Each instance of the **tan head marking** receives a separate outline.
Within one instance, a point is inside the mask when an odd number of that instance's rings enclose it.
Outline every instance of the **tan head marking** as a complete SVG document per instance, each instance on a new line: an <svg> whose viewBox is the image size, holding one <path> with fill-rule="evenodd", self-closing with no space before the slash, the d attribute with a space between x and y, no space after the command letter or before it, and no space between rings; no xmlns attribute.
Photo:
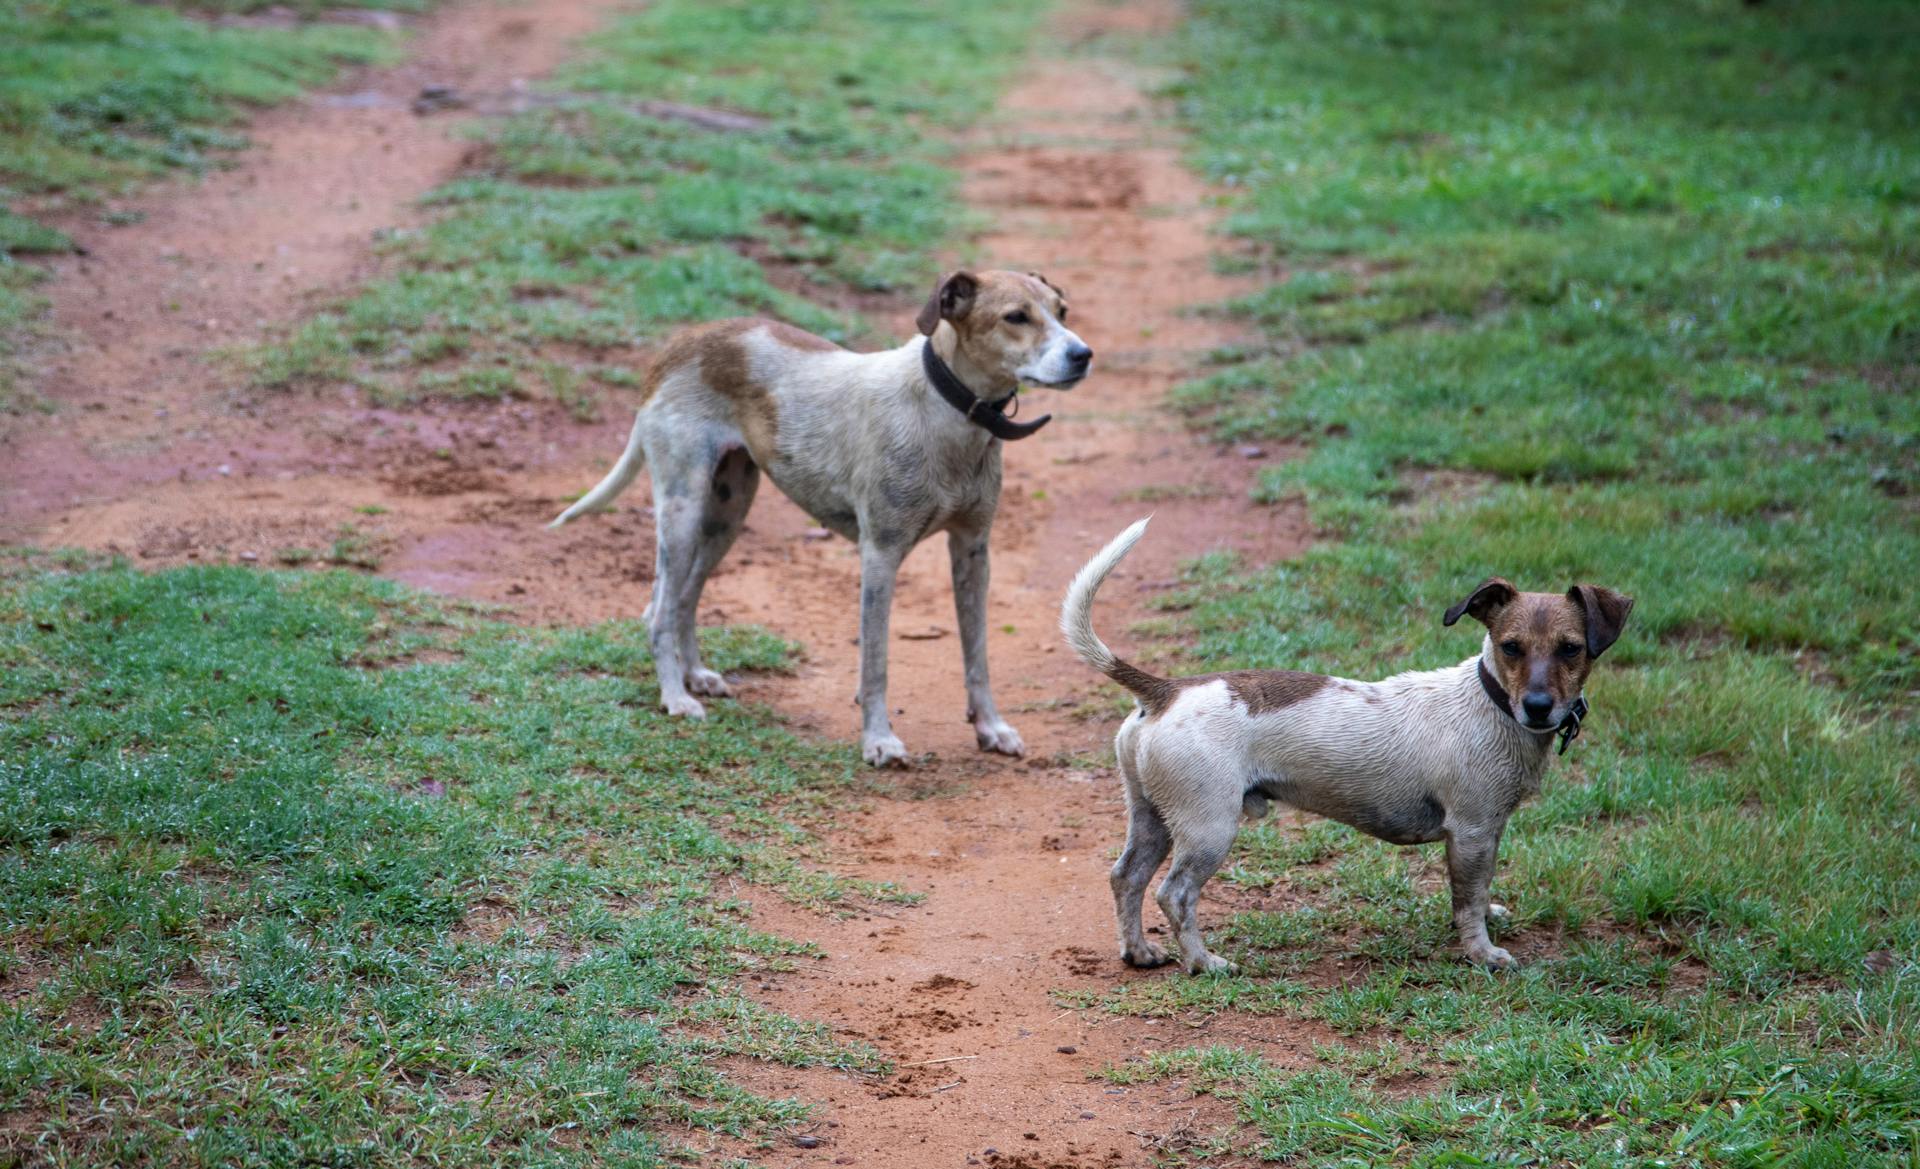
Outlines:
<svg viewBox="0 0 1920 1169"><path fill-rule="evenodd" d="M1633 602L1628 596L1596 586L1578 585L1565 594L1521 593L1503 579L1491 577L1445 614L1444 623L1451 626L1463 615L1470 615L1486 625L1492 649L1485 663L1511 699L1513 716L1532 729L1545 730L1558 726L1572 702L1579 696L1594 659L1618 638Z"/></svg>
<svg viewBox="0 0 1920 1169"><path fill-rule="evenodd" d="M1065 324L1067 305L1064 293L1040 275L1002 270L951 273L939 283L915 321L923 335L933 336L943 321L953 328L955 363L983 384L972 387L978 392L989 394L1009 392L1020 382L1068 388L1086 375L1092 352Z"/></svg>

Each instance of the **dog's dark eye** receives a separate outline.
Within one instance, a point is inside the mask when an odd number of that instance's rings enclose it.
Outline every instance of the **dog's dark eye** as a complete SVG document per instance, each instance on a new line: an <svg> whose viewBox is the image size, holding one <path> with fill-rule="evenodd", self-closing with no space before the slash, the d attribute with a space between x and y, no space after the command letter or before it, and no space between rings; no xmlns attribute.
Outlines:
<svg viewBox="0 0 1920 1169"><path fill-rule="evenodd" d="M1068 314L1068 306L1062 303L1056 315L1062 324L1066 322Z"/></svg>
<svg viewBox="0 0 1920 1169"><path fill-rule="evenodd" d="M1583 651L1583 647L1576 643L1566 642L1559 645L1557 652L1560 657L1567 660L1577 659Z"/></svg>
<svg viewBox="0 0 1920 1169"><path fill-rule="evenodd" d="M1025 325L1030 323L1031 318L1025 310L1016 310L1005 315L1004 319L1007 323L1015 325Z"/></svg>
<svg viewBox="0 0 1920 1169"><path fill-rule="evenodd" d="M1522 646L1516 641L1509 640L1501 644L1500 649L1506 657L1516 659L1522 657L1524 652Z"/></svg>

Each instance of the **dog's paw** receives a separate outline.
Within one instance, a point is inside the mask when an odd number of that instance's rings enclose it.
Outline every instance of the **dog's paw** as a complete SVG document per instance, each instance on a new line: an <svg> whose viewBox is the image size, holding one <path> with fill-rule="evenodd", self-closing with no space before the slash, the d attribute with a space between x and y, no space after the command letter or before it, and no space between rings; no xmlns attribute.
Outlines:
<svg viewBox="0 0 1920 1169"><path fill-rule="evenodd" d="M669 716L704 719L706 714L703 704L690 696L664 697L662 705Z"/></svg>
<svg viewBox="0 0 1920 1169"><path fill-rule="evenodd" d="M1234 964L1229 961L1209 952L1202 952L1196 959L1182 963L1187 974L1194 976L1213 975L1217 974L1230 975L1237 972Z"/></svg>
<svg viewBox="0 0 1920 1169"><path fill-rule="evenodd" d="M1506 920L1511 916L1507 907L1498 903L1489 903L1487 910L1487 917L1491 920Z"/></svg>
<svg viewBox="0 0 1920 1169"><path fill-rule="evenodd" d="M1124 963L1135 968L1146 969L1154 968L1167 964L1171 959L1165 948L1150 942L1143 942L1139 947L1122 950L1121 957Z"/></svg>
<svg viewBox="0 0 1920 1169"><path fill-rule="evenodd" d="M1479 965L1495 970L1503 970L1515 967L1516 961L1508 951L1502 948L1489 945L1483 949L1479 949L1469 952L1468 956L1470 960Z"/></svg>
<svg viewBox="0 0 1920 1169"><path fill-rule="evenodd" d="M870 765L875 767L896 766L905 767L907 762L907 750L898 737L890 734L864 737L863 742L863 758Z"/></svg>
<svg viewBox="0 0 1920 1169"><path fill-rule="evenodd" d="M1025 752L1024 742L1018 732L1002 719L975 721L974 726L978 745L981 750L1001 753L1012 756L1023 756Z"/></svg>
<svg viewBox="0 0 1920 1169"><path fill-rule="evenodd" d="M732 693L729 686L721 675L713 670L702 668L687 672L686 688L693 693L715 697L730 697Z"/></svg>

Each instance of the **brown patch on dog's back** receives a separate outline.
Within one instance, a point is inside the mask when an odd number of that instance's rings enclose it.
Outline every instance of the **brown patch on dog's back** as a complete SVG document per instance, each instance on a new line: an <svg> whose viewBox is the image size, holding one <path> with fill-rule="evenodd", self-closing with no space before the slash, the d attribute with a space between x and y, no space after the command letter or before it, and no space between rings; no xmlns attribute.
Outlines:
<svg viewBox="0 0 1920 1169"><path fill-rule="evenodd" d="M765 327L778 342L802 349L836 348L832 343L785 324L750 318L735 318L690 328L674 334L658 353L643 386L643 401L651 401L669 375L690 366L696 367L705 386L732 405L735 420L755 461L765 463L775 452L778 429L777 404L767 388L754 377L744 341L747 334Z"/></svg>
<svg viewBox="0 0 1920 1169"><path fill-rule="evenodd" d="M1332 679L1324 675L1288 670L1244 670L1167 679L1155 677L1122 660L1116 660L1110 676L1134 693L1144 713L1151 719L1163 714L1185 690L1219 681L1225 682L1233 699L1246 707L1250 715L1260 715L1284 709L1311 697L1327 686Z"/></svg>
<svg viewBox="0 0 1920 1169"><path fill-rule="evenodd" d="M1248 708L1249 714L1256 715L1274 712L1303 701L1327 686L1331 679L1324 675L1288 670L1245 670L1212 676L1226 681L1231 694Z"/></svg>
<svg viewBox="0 0 1920 1169"><path fill-rule="evenodd" d="M759 322L744 317L708 323L680 330L671 335L655 354L642 386L642 402L649 402L656 396L661 385L670 374L689 365L698 364L704 367L706 353L709 347L734 338Z"/></svg>

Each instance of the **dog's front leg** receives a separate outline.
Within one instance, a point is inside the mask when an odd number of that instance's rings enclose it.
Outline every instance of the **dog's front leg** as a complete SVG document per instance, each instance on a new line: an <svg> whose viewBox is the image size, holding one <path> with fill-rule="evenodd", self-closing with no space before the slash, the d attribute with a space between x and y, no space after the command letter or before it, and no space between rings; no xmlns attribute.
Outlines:
<svg viewBox="0 0 1920 1169"><path fill-rule="evenodd" d="M1490 887L1504 824L1449 834L1446 841L1446 856L1450 877L1454 924L1459 934L1464 952L1471 961L1496 969L1513 966L1514 960L1509 952L1492 944L1486 927L1490 906Z"/></svg>
<svg viewBox="0 0 1920 1169"><path fill-rule="evenodd" d="M954 595L963 657L968 720L973 724L979 748L1015 756L1024 755L1024 744L1018 732L1000 716L991 692L987 652L986 606L990 576L987 528L976 531L956 529L949 532L949 547Z"/></svg>
<svg viewBox="0 0 1920 1169"><path fill-rule="evenodd" d="M903 743L892 732L886 698L890 615L897 573L905 551L862 541L861 549L861 600L860 623L861 657L860 700L862 711L862 746L864 760L872 766L905 765L907 753Z"/></svg>

